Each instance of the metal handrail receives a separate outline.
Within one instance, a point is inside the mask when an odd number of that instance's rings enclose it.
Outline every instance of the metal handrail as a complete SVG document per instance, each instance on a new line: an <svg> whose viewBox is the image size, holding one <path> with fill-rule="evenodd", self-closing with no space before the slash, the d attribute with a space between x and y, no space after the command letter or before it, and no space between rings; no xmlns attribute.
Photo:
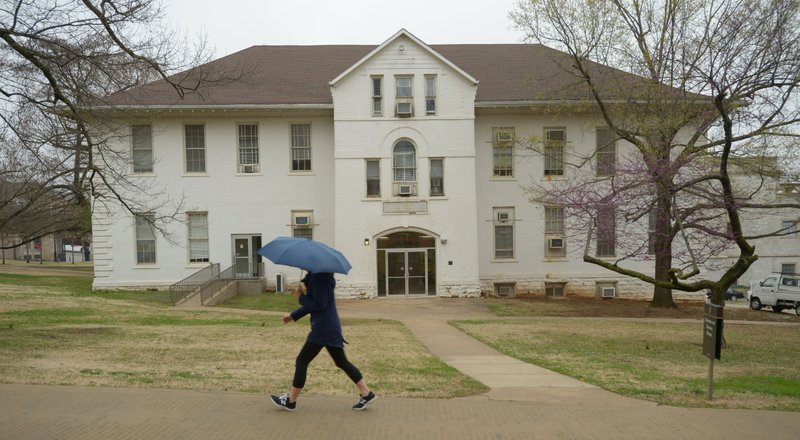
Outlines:
<svg viewBox="0 0 800 440"><path fill-rule="evenodd" d="M173 304L175 304L184 298L210 280L213 279L219 275L219 263L213 263L208 266L171 285L169 290Z"/></svg>
<svg viewBox="0 0 800 440"><path fill-rule="evenodd" d="M201 296L201 303L205 304L207 300L211 298L214 294L231 282L240 279L253 279L262 277L264 273L264 266L263 262L258 262L255 267L255 275L250 267L246 273L237 273L235 264L221 272L213 278L207 281L201 286L198 289Z"/></svg>

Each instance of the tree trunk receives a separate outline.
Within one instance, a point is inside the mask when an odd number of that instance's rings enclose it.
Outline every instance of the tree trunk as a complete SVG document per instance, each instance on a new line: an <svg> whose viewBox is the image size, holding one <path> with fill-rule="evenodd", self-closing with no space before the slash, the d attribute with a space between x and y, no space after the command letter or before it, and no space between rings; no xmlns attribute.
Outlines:
<svg viewBox="0 0 800 440"><path fill-rule="evenodd" d="M655 271L654 276L656 280L670 282L670 270L672 266L672 235L671 230L672 226L671 219L672 201L670 191L661 185L657 185L657 204L656 209L658 214L655 227ZM661 287L654 285L653 298L650 304L653 307L668 308L672 308L676 307L672 295L672 289Z"/></svg>

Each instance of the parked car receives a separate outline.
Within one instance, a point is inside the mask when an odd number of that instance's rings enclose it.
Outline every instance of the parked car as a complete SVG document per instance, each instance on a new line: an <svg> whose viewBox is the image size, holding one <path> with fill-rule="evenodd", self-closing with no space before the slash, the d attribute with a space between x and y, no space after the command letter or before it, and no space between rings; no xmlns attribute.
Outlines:
<svg viewBox="0 0 800 440"><path fill-rule="evenodd" d="M723 298L727 301L735 301L739 299L743 299L746 297L744 293L739 290L734 286L730 286L726 291ZM707 299L710 299L712 292L710 289L706 289L706 293Z"/></svg>

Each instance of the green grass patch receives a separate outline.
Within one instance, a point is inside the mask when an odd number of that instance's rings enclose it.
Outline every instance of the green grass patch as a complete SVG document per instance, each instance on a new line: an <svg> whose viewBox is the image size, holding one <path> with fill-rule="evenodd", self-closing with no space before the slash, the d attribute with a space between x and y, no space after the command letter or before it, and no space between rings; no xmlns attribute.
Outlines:
<svg viewBox="0 0 800 440"><path fill-rule="evenodd" d="M292 293L280 293L268 292L263 294L253 295L238 295L219 305L219 307L249 309L253 310L276 311L280 311L284 312L293 310L298 307L298 302Z"/></svg>
<svg viewBox="0 0 800 440"><path fill-rule="evenodd" d="M118 386L281 393L291 383L295 357L308 334L309 320L284 325L278 313L242 313L213 308L198 311L169 308L169 296L164 292L93 292L90 278L76 278L13 274L0 274L0 383L57 385ZM451 398L486 391L485 387L431 356L406 328L396 321L360 319L342 319L343 330L348 342L347 355L362 371L373 389L385 396L439 398ZM352 395L355 388L345 374L335 366L327 353L321 353L310 367L307 392L321 395ZM238 297L245 302L256 300L256 307L245 303L242 307L286 312L298 306L290 294L268 294L251 297Z"/></svg>
<svg viewBox="0 0 800 440"><path fill-rule="evenodd" d="M798 326L727 325L724 329L728 347L722 349L722 359L715 364L715 400L707 403L705 396L708 360L702 353L702 323L634 322L584 319L570 320L460 321L452 324L503 353L516 358L578 379L627 396L655 401L662 404L684 406L708 406L730 408L777 409L800 412L800 366L796 361L800 356L800 347L796 344Z"/></svg>

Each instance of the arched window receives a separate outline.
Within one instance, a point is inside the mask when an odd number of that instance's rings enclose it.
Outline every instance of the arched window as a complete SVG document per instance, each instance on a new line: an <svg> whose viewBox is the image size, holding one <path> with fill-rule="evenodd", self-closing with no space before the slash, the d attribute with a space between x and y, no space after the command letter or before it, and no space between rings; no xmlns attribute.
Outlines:
<svg viewBox="0 0 800 440"><path fill-rule="evenodd" d="M410 142L405 140L401 140L394 146L393 155L393 159L394 181L399 182L412 182L416 181L416 153L414 145Z"/></svg>

